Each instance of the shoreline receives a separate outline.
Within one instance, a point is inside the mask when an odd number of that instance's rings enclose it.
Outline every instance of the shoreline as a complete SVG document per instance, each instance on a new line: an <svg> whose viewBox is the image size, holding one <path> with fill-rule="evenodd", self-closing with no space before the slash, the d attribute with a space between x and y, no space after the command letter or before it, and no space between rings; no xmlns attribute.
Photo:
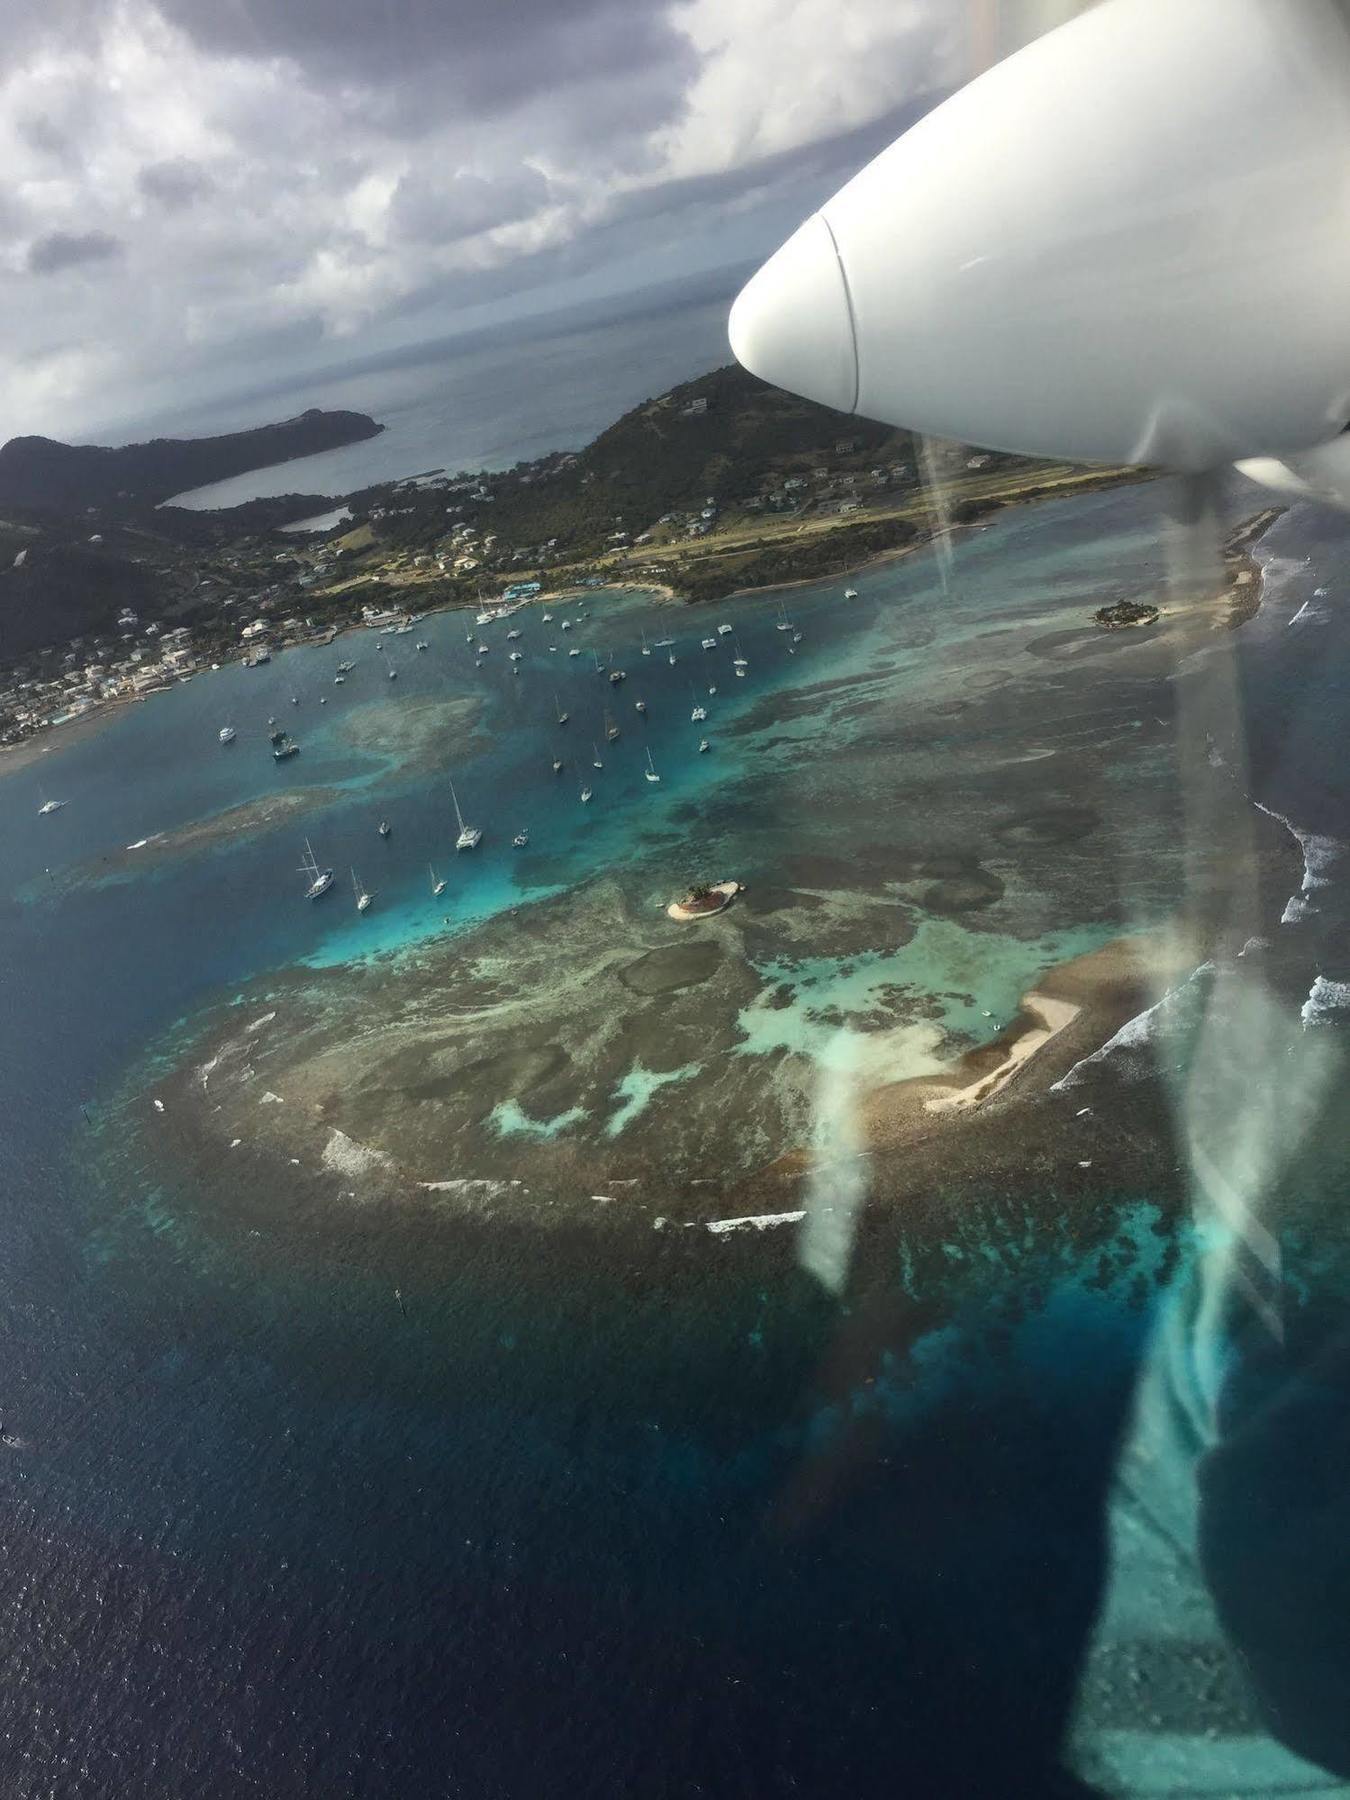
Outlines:
<svg viewBox="0 0 1350 1800"><path fill-rule="evenodd" d="M567 587L543 590L498 611L504 618L525 609L617 593L652 595L661 603L693 608L712 607L722 602L765 596L841 581L892 564L932 547L937 540L984 529L1000 515L1051 500L1063 500L1163 478L1148 470L1115 470L1014 493L1005 499L990 497L985 515L945 525L936 524L911 542L863 559L832 574L736 588L715 600L687 599L666 581L641 582L626 576L597 588ZM1222 592L1230 601L1229 629L1235 629L1259 611L1262 595L1259 567L1250 553L1265 533L1288 509L1283 505L1266 506L1234 527L1219 547L1227 575ZM154 699L153 693L122 696L103 702L80 719L43 727L18 743L0 746L0 776L21 771L50 750L52 733L63 732L57 749L69 746L110 722L121 708ZM330 646L351 633L376 629L358 619L327 627L322 635L277 646L276 653ZM479 603L458 597L420 607L419 618L468 612ZM1251 600L1234 598L1239 587L1252 589ZM1163 606L1160 618L1176 617L1176 610ZM410 614L417 608L414 601L403 608Z"/></svg>
<svg viewBox="0 0 1350 1800"><path fill-rule="evenodd" d="M891 1152L959 1125L961 1119L1004 1111L1033 1094L1043 1094L1073 1065L1109 1041L1124 1025L1151 1006L1161 993L1204 961L1205 943L1198 929L1162 926L1153 931L1121 935L1097 949L1046 968L1020 998L1015 1017L993 1039L966 1052L945 1075L922 1077L877 1089L865 1117L872 1149Z"/></svg>
<svg viewBox="0 0 1350 1800"><path fill-rule="evenodd" d="M80 717L43 727L17 743L0 746L0 778L21 772L52 752L82 743L112 723L123 710L146 703L156 696L148 694L119 696L101 703ZM53 743L54 734L60 732L60 742Z"/></svg>

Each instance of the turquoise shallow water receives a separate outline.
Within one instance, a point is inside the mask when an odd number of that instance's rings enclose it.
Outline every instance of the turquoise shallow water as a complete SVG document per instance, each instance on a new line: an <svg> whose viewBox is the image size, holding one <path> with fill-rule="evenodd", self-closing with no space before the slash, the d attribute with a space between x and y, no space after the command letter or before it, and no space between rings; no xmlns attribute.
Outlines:
<svg viewBox="0 0 1350 1800"><path fill-rule="evenodd" d="M1047 966L1093 951L1119 933L1107 922L1051 932L1029 940L988 933L975 934L950 920L924 920L912 941L895 950L764 965L761 972L779 987L772 1004L760 1000L742 1012L743 1054L767 1054L780 1050L804 1052L825 1069L860 1076L869 1071L877 1080L894 1081L935 1073L949 1064L952 1033L975 1040L990 1038L1014 1017L1020 1000ZM898 988L913 996L934 996L940 1003L938 1016L922 1024L904 1025L886 1033L862 1032L846 1023L850 1015L872 1016L886 1003L886 991Z"/></svg>
<svg viewBox="0 0 1350 1800"><path fill-rule="evenodd" d="M1018 562L1024 520L968 540L959 556L960 592L942 593L929 557L879 567L852 579L861 597L846 604L840 582L792 593L792 614L805 639L791 657L770 606L756 597L727 602L697 616L627 595L593 602L567 635L557 628L579 609L560 604L551 628L533 607L516 616L525 658L519 678L509 675L503 624L472 632L494 647L478 669L458 614L427 618L417 628L431 650L417 655L412 636L383 640L399 681L384 680L373 633L352 633L328 650L288 651L260 670L229 667L127 712L85 742L63 751L58 735L42 765L5 781L7 872L13 887L43 899L25 880L80 863L97 876L99 855L206 814L295 784L335 789L335 801L286 830L238 840L178 865L156 863L144 880L154 887L210 885L220 898L210 928L251 949L240 974L301 957L321 966L398 950L463 926L606 870L649 878L654 903L718 855L737 855L722 813L756 845L811 837L813 791L831 776L843 747L878 732L877 712L847 717L861 690L879 692L881 713L905 727L907 682L930 697L941 688L951 658L967 674L973 650L998 674L1000 639L1083 615L1084 587L1109 586L1123 548L1117 540L1057 544L1046 508L1047 573ZM400 768L396 756L352 747L345 734L353 717L436 697L477 697L486 708L467 757L432 747L429 766ZM343 878L323 905L297 906L299 850L304 835ZM947 774L949 744L916 741L893 770L901 810L906 779ZM479 852L455 856L448 778L486 837ZM711 653L697 647L714 620L730 623L751 665L745 681L733 678L730 637ZM302 756L277 768L265 752L269 715L300 737ZM623 730L598 773L589 766L607 707ZM379 897L369 916L357 918L348 901L348 864ZM676 636L677 665L638 652L639 632ZM629 680L616 690L593 670L594 653L626 666ZM1065 565L1076 577L1057 613L1047 613L1046 593ZM40 785L69 802L53 820L35 818ZM780 717L775 698L820 693L792 717ZM235 723L240 740L223 752L213 740L221 722ZM428 863L450 883L442 904L429 896ZM332 670L344 656L358 662L345 687L333 687ZM706 726L689 721L691 687L710 712ZM573 717L562 729L551 721L555 691ZM663 779L654 787L642 778L648 746ZM530 849L513 851L510 837L528 825ZM984 1003L1007 1009L1006 981ZM589 807L576 798L582 778L596 790ZM388 843L374 836L381 815L394 827ZM558 778L548 768L555 750L568 765ZM708 756L695 753L701 734L712 740Z"/></svg>

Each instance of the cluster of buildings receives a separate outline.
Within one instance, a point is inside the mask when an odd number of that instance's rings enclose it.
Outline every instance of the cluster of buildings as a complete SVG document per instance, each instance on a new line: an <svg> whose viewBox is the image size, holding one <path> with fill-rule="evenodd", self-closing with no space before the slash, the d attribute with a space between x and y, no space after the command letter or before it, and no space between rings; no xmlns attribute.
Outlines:
<svg viewBox="0 0 1350 1800"><path fill-rule="evenodd" d="M163 631L153 622L142 627L135 613L125 610L119 619L116 640L100 636L73 638L64 652L48 649L35 658L36 668L0 674L0 743L12 744L45 727L81 717L103 703L158 691L200 667L186 627Z"/></svg>
<svg viewBox="0 0 1350 1800"><path fill-rule="evenodd" d="M290 572L289 581L276 582L251 595L245 603L255 615L242 625L232 621L237 598L222 596L218 616L206 623L169 627L142 619L133 608L123 607L112 632L73 637L64 648L49 647L26 658L20 666L0 673L0 745L16 744L36 731L83 717L104 704L138 698L164 689L242 653L247 661L266 660L273 648L326 635L332 628L292 614L276 617L293 598L294 585L306 586L333 567L332 552Z"/></svg>
<svg viewBox="0 0 1350 1800"><path fill-rule="evenodd" d="M746 510L778 512L801 510L805 506L834 505L840 513L859 510L868 496L911 483L914 475L913 466L902 462L893 462L863 471L836 471L827 466L818 466L806 473L768 480L758 493L747 497L744 503ZM840 440L837 451L845 444L855 447L857 440Z"/></svg>

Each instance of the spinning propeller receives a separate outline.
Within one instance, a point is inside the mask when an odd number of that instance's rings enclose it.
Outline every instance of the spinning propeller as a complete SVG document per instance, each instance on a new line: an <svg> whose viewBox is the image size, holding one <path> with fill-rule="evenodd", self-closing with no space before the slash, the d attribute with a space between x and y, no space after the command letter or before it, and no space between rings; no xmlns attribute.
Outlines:
<svg viewBox="0 0 1350 1800"><path fill-rule="evenodd" d="M835 408L967 443L1055 459L1168 467L1189 478L1181 512L1207 534L1216 472L1233 463L1277 491L1350 502L1350 253L1350 22L1346 0L1104 0L988 68L884 150L808 219L747 284L733 305L728 332L738 361L766 380ZM1013 8L980 3L970 13L973 54L998 55ZM1026 21L1066 7L1016 8Z"/></svg>

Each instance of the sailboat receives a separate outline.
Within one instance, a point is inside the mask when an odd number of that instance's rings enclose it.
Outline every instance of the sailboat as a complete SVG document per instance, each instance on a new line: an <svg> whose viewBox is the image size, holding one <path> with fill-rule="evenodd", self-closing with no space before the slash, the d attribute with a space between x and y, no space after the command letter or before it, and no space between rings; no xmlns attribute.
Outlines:
<svg viewBox="0 0 1350 1800"><path fill-rule="evenodd" d="M351 872L356 905L358 913L365 913L371 905L372 895L364 889L353 867Z"/></svg>
<svg viewBox="0 0 1350 1800"><path fill-rule="evenodd" d="M650 783L656 784L660 782L661 778L654 768L651 749L647 749L647 769L645 772L645 779Z"/></svg>
<svg viewBox="0 0 1350 1800"><path fill-rule="evenodd" d="M609 743L617 740L620 734L619 728L606 709L604 716L606 738Z"/></svg>
<svg viewBox="0 0 1350 1800"><path fill-rule="evenodd" d="M555 708L558 724L563 725L569 721L570 714L561 708L558 696L555 690Z"/></svg>
<svg viewBox="0 0 1350 1800"><path fill-rule="evenodd" d="M707 710L699 701L695 692L691 687L691 696L693 700L693 708L691 712L691 722L701 722L707 719Z"/></svg>
<svg viewBox="0 0 1350 1800"><path fill-rule="evenodd" d="M733 657L733 665L740 674L748 665L748 659L743 655L738 638L735 642L735 653Z"/></svg>
<svg viewBox="0 0 1350 1800"><path fill-rule="evenodd" d="M437 876L433 866L428 864L432 897L440 897L445 890L447 884L445 880Z"/></svg>
<svg viewBox="0 0 1350 1800"><path fill-rule="evenodd" d="M669 638L655 640L655 647L660 648L672 648L676 640Z"/></svg>
<svg viewBox="0 0 1350 1800"><path fill-rule="evenodd" d="M604 669L597 651L593 649L593 655L595 672L599 673L603 673Z"/></svg>
<svg viewBox="0 0 1350 1800"><path fill-rule="evenodd" d="M597 745L593 741L593 767L598 770L603 768L603 762L600 756Z"/></svg>
<svg viewBox="0 0 1350 1800"><path fill-rule="evenodd" d="M645 627L641 634L641 655L648 656L652 653L645 637Z"/></svg>
<svg viewBox="0 0 1350 1800"><path fill-rule="evenodd" d="M459 804L452 780L449 784L459 829L455 847L457 851L475 848L482 841L482 830L476 826L466 826Z"/></svg>
<svg viewBox="0 0 1350 1800"><path fill-rule="evenodd" d="M593 789L587 784L580 789L580 799L583 804L591 801Z"/></svg>
<svg viewBox="0 0 1350 1800"><path fill-rule="evenodd" d="M332 869L320 870L309 840L304 839L305 852L299 872L307 877L306 899L315 900L328 892L333 883L334 873Z"/></svg>
<svg viewBox="0 0 1350 1800"><path fill-rule="evenodd" d="M779 607L779 618L776 624L775 629L781 632L790 632L793 628L787 613L785 602L780 600Z"/></svg>
<svg viewBox="0 0 1350 1800"><path fill-rule="evenodd" d="M668 661L670 666L674 666L676 663L676 656L673 648L669 650Z"/></svg>

